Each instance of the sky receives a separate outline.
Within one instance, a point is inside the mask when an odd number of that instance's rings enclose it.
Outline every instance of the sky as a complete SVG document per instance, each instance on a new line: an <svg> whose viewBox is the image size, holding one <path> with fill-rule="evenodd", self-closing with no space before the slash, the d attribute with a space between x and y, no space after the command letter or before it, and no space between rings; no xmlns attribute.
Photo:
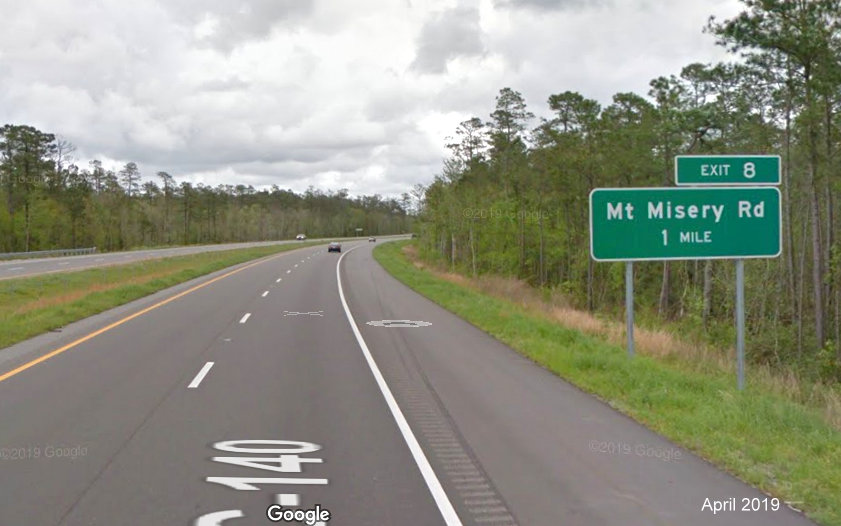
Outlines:
<svg viewBox="0 0 841 526"><path fill-rule="evenodd" d="M711 14L722 20L738 14L743 6L736 0L367 0L185 0L0 0L0 124L28 124L73 143L75 163L83 167L94 157L115 171L131 160L138 165L145 181L166 170L180 182L244 185L265 188L274 185L301 193L311 185L324 191L346 189L353 195L398 196L416 184L428 184L441 170L448 136L453 136L458 123L475 116L487 121L501 87L520 91L537 119L550 116L546 101L551 94L572 90L607 105L616 92L647 93L650 79L677 73L691 62L709 63L732 59L703 28Z"/></svg>

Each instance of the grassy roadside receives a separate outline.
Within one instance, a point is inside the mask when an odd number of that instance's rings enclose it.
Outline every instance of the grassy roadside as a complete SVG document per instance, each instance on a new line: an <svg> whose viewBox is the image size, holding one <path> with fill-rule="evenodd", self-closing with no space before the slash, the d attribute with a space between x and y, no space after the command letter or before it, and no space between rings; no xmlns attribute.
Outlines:
<svg viewBox="0 0 841 526"><path fill-rule="evenodd" d="M567 328L549 316L514 302L494 297L436 276L432 273L415 267L400 250L406 243L395 242L377 246L374 257L388 272L410 287L492 335L536 362L587 391L596 395L648 427L765 491L806 510L810 517L825 525L841 525L841 433L830 425L817 409L796 403L750 380L746 392L736 392L732 375L714 368L704 371L690 370L670 361L640 354L630 361L623 348L602 338Z"/></svg>
<svg viewBox="0 0 841 526"><path fill-rule="evenodd" d="M321 244L313 243L288 244L210 252L192 255L172 257L84 270L0 281L0 349L42 333L56 329L73 322L197 277L247 261L290 250Z"/></svg>

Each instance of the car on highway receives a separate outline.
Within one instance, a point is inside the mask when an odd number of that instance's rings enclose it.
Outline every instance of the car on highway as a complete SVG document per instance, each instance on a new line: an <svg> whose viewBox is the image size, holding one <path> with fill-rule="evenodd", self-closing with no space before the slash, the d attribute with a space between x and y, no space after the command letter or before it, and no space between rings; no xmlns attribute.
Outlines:
<svg viewBox="0 0 841 526"><path fill-rule="evenodd" d="M299 234L296 236L296 240L306 240L306 235L304 234Z"/></svg>
<svg viewBox="0 0 841 526"><path fill-rule="evenodd" d="M370 242L376 242L376 238L374 237L369 237L368 240Z"/></svg>
<svg viewBox="0 0 841 526"><path fill-rule="evenodd" d="M329 243L328 248L328 252L341 252L341 244L338 242L333 242Z"/></svg>

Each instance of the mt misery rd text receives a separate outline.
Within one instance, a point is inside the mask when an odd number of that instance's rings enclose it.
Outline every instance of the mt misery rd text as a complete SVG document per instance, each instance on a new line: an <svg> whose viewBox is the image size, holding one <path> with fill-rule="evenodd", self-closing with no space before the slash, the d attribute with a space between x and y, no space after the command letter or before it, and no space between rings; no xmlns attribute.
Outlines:
<svg viewBox="0 0 841 526"><path fill-rule="evenodd" d="M723 217L725 206L712 204L692 205L673 205L671 201L659 201L655 202L649 201L647 205L647 218L652 220L663 219L705 219L712 218L715 223L719 223ZM607 220L634 220L635 206L631 203L607 203ZM764 201L754 205L748 201L738 201L737 214L739 218L764 217Z"/></svg>

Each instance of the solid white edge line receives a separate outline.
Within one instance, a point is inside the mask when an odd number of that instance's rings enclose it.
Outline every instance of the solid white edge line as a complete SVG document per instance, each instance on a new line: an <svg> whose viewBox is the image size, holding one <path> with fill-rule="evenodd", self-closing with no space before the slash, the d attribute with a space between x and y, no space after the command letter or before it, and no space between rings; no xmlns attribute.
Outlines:
<svg viewBox="0 0 841 526"><path fill-rule="evenodd" d="M214 362L207 362L198 373L191 382L188 386L188 388L197 388L205 377L214 364Z"/></svg>
<svg viewBox="0 0 841 526"><path fill-rule="evenodd" d="M337 262L336 273L340 299L350 326L389 408L432 495L447 526L462 526L462 523L433 469L397 403L360 332L347 303L343 291L340 271L342 259L353 250L360 247L357 246L346 252L342 253Z"/></svg>
<svg viewBox="0 0 841 526"><path fill-rule="evenodd" d="M246 322L249 318L251 315L251 313L247 313L240 319L239 323L242 324L246 323Z"/></svg>

